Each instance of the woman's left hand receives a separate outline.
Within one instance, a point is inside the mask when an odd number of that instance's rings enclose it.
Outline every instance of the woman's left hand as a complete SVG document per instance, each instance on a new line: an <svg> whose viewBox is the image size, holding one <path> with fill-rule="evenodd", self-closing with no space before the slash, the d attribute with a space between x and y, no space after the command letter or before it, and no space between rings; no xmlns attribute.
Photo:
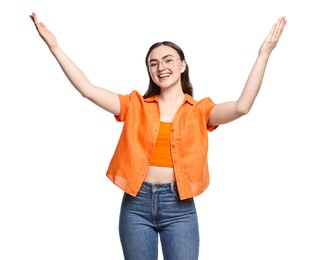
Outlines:
<svg viewBox="0 0 320 260"><path fill-rule="evenodd" d="M269 34L265 40L264 41L259 50L259 54L265 55L269 56L274 48L275 48L281 36L287 21L286 21L285 17L282 17L278 19L277 23L274 24Z"/></svg>

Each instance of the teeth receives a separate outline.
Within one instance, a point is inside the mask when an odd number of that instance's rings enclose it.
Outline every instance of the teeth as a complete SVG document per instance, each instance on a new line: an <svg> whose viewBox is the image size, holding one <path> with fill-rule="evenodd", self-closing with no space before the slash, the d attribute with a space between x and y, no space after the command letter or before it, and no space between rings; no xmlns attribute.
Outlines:
<svg viewBox="0 0 320 260"><path fill-rule="evenodd" d="M159 76L160 78L165 77L167 77L171 75L169 74L163 74Z"/></svg>

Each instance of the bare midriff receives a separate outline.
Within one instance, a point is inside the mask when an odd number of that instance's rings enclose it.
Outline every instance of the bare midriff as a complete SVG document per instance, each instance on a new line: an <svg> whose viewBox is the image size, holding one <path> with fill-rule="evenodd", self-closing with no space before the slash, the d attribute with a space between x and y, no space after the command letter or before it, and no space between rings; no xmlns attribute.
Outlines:
<svg viewBox="0 0 320 260"><path fill-rule="evenodd" d="M153 183L171 183L175 182L175 180L174 169L170 167L150 166L144 181L146 182Z"/></svg>

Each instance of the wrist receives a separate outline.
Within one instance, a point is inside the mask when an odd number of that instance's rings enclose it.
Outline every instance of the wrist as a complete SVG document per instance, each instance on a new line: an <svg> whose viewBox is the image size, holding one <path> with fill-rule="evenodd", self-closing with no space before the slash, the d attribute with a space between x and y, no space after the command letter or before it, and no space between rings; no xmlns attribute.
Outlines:
<svg viewBox="0 0 320 260"><path fill-rule="evenodd" d="M50 52L54 55L58 53L60 48L57 43L56 45L52 46L49 47Z"/></svg>
<svg viewBox="0 0 320 260"><path fill-rule="evenodd" d="M259 51L258 55L258 59L264 60L267 61L269 59L270 55L270 53L263 52Z"/></svg>

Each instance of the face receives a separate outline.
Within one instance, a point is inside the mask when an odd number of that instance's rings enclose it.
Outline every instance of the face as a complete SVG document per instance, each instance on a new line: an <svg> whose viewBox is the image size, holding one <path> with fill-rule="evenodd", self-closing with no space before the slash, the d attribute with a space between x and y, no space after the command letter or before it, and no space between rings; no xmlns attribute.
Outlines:
<svg viewBox="0 0 320 260"><path fill-rule="evenodd" d="M177 87L181 87L181 83L180 78L186 67L186 62L181 60L177 52L172 48L168 46L162 45L153 50L150 54L148 60L148 67L150 75L155 84L159 86L162 89L176 86Z"/></svg>

